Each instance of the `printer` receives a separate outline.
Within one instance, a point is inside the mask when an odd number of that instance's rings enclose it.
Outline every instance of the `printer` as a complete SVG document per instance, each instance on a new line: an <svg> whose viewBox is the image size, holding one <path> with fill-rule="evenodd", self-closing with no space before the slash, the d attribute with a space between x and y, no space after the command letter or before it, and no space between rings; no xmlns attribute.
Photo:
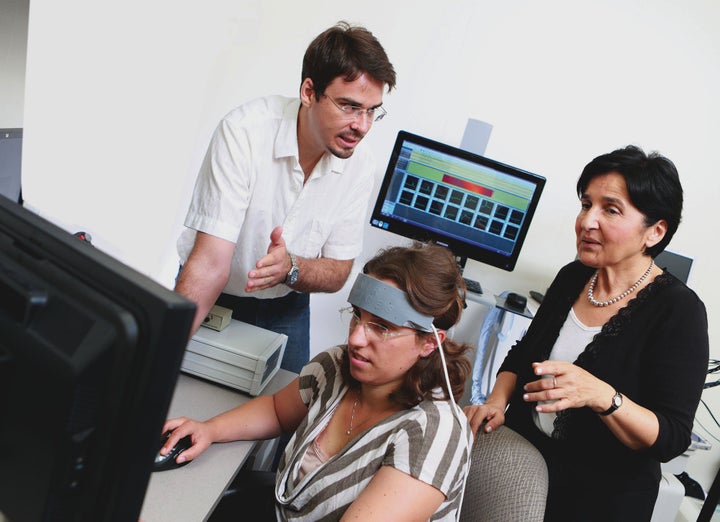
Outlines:
<svg viewBox="0 0 720 522"><path fill-rule="evenodd" d="M181 371L240 390L254 396L258 395L277 372L280 367L288 336L232 319L226 327L219 331L201 326L189 342L181 366Z"/></svg>

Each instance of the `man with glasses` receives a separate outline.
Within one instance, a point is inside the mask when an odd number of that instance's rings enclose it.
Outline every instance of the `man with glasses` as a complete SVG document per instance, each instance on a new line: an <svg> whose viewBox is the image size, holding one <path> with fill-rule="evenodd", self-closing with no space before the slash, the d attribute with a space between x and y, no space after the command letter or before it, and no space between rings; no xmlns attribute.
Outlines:
<svg viewBox="0 0 720 522"><path fill-rule="evenodd" d="M182 265L175 289L198 304L193 333L215 303L232 309L234 318L289 336L282 367L297 373L309 359L309 292L335 292L342 288L350 272L355 257L361 253L364 221L374 176L374 164L368 150L355 149L374 123L387 114L382 105L384 91L395 87L395 71L380 43L368 30L341 22L316 37L305 52L299 98L270 96L249 102L230 112L218 125L201 168L178 247Z"/></svg>

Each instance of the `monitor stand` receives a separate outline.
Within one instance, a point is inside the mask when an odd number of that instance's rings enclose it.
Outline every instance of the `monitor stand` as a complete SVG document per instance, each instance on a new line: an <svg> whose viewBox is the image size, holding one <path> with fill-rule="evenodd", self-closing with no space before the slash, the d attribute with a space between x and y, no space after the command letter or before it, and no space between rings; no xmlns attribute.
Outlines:
<svg viewBox="0 0 720 522"><path fill-rule="evenodd" d="M477 281L473 280L463 277L465 283L468 291L478 294L482 294L483 293L481 284ZM461 274L463 274L466 265L467 257L463 256L455 256L455 259Z"/></svg>

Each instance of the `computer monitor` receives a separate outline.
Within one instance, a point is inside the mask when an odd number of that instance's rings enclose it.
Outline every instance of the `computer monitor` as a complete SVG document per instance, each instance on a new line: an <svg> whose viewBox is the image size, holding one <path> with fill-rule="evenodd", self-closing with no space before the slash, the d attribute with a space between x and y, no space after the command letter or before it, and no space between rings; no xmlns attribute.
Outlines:
<svg viewBox="0 0 720 522"><path fill-rule="evenodd" d="M545 183L545 177L442 143L404 131L399 131L370 221L372 226L417 240L434 242L446 246L464 263L467 258L509 271L514 269Z"/></svg>
<svg viewBox="0 0 720 522"><path fill-rule="evenodd" d="M660 267L666 270L683 282L687 284L693 262L693 259L670 251L665 250L655 257L655 263Z"/></svg>
<svg viewBox="0 0 720 522"><path fill-rule="evenodd" d="M128 522L138 519L167 411L172 396L195 311L194 304L4 197L0 197L0 444L0 512L12 521Z"/></svg>

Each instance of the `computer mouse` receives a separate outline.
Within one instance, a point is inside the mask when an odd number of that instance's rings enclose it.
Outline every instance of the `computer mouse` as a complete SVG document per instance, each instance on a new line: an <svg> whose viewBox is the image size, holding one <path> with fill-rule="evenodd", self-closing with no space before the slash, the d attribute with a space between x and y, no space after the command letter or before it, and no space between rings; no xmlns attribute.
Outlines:
<svg viewBox="0 0 720 522"><path fill-rule="evenodd" d="M527 301L526 297L516 293L511 292L507 295L505 304L510 308L521 311L524 311Z"/></svg>
<svg viewBox="0 0 720 522"><path fill-rule="evenodd" d="M537 303L542 304L544 298L543 294L537 291L531 290L529 293L530 297L532 297Z"/></svg>
<svg viewBox="0 0 720 522"><path fill-rule="evenodd" d="M176 462L176 458L184 451L192 446L191 436L187 435L179 440L175 446L166 454L162 455L158 452L153 465L153 471L164 471L179 468L191 461L187 461L180 463ZM170 432L166 432L161 438L160 448L162 448L170 435Z"/></svg>

